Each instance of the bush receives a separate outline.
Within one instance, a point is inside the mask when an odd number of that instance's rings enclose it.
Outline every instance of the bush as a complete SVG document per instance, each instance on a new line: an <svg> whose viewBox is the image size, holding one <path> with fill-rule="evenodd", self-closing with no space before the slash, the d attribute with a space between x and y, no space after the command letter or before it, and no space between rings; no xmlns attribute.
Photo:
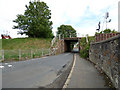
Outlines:
<svg viewBox="0 0 120 90"><path fill-rule="evenodd" d="M93 36L89 37L88 36L88 41L89 41L87 44L86 42L86 38L82 38L80 42L81 47L80 51L80 55L81 57L86 59L89 58L89 54L90 42L92 41L94 41L95 37Z"/></svg>
<svg viewBox="0 0 120 90"><path fill-rule="evenodd" d="M87 58L89 57L89 44L87 44L84 49L81 49L80 52L80 56L86 59Z"/></svg>

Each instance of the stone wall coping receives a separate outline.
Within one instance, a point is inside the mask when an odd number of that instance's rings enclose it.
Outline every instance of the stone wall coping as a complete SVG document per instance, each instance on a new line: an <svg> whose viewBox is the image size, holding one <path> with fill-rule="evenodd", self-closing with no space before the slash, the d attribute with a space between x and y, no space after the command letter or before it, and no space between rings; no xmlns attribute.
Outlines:
<svg viewBox="0 0 120 90"><path fill-rule="evenodd" d="M114 40L118 38L120 38L120 35L118 35L113 37L106 39L108 40L104 40L97 42L93 42L89 44L98 44L108 42L112 40Z"/></svg>

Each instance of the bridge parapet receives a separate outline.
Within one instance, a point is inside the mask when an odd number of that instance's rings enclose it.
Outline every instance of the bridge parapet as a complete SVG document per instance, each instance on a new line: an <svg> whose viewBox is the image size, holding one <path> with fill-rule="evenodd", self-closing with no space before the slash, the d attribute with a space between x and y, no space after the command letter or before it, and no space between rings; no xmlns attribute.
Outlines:
<svg viewBox="0 0 120 90"><path fill-rule="evenodd" d="M64 38L64 40L78 40L82 38L80 37L73 37L69 38Z"/></svg>
<svg viewBox="0 0 120 90"><path fill-rule="evenodd" d="M55 46L56 50L56 53L60 54L58 53L70 52L71 50L71 43L74 42L79 42L79 52L80 50L80 43L81 37L73 37L69 38L65 38L58 41Z"/></svg>
<svg viewBox="0 0 120 90"><path fill-rule="evenodd" d="M65 49L64 47L64 52L70 52L71 50L71 46L72 42L79 42L79 52L80 50L80 41L82 37L72 37L70 38L64 38L64 45Z"/></svg>

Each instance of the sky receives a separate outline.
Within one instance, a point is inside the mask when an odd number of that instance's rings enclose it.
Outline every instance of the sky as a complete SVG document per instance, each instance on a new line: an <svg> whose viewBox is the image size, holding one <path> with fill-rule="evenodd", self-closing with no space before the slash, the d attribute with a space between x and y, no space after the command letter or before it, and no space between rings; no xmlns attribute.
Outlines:
<svg viewBox="0 0 120 90"><path fill-rule="evenodd" d="M105 23L103 24L106 11L107 12L109 12L109 16L108 20L111 19L111 22L107 24L107 28L114 29L117 31L118 31L118 4L119 0L41 0L39 1L44 1L48 6L51 11L52 15L50 16L52 17L51 20L53 23L53 28L52 30L54 34L55 36L57 31L57 27L58 27L63 24L66 25L70 25L77 31L77 35L80 37L81 36L85 36L86 34L90 34L88 35L92 36L95 34L96 30L98 27L98 23L100 20L101 24L101 29L99 30L104 30L106 27ZM29 0L0 0L0 34L8 34L13 38L27 37L24 35L17 35L17 33L18 29L12 29L13 25L18 25L12 21L17 18L16 15L19 14L24 14L25 8L26 10L25 5L29 5ZM35 1L33 0L31 0L31 1Z"/></svg>

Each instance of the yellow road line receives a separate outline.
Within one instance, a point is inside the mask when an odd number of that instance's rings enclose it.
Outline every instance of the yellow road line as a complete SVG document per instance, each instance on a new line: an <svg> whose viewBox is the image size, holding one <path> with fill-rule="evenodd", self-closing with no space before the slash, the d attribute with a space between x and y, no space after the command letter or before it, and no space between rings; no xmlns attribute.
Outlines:
<svg viewBox="0 0 120 90"><path fill-rule="evenodd" d="M68 77L64 85L62 90L64 90L64 88L67 88L69 82L73 72L75 66L76 60L76 54L74 54L74 60L73 65L70 72Z"/></svg>

